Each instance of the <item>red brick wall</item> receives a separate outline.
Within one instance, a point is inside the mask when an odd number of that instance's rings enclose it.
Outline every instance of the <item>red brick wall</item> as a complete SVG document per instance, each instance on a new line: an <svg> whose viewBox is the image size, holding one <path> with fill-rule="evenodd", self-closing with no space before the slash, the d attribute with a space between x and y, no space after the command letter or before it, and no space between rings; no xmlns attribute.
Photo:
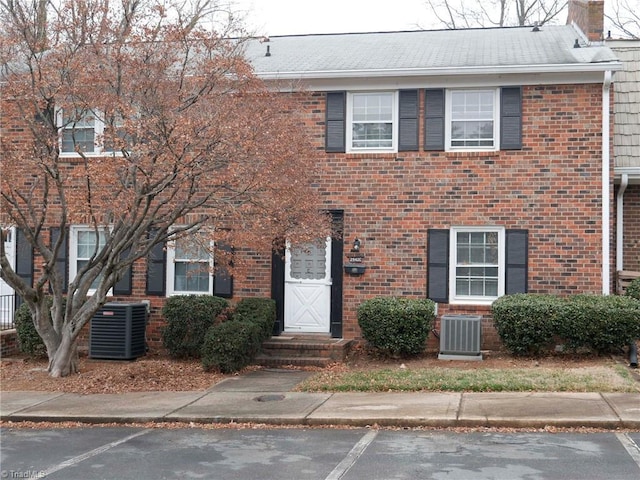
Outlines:
<svg viewBox="0 0 640 480"><path fill-rule="evenodd" d="M447 228L457 225L471 226L490 225L529 230L529 292L562 294L582 292L597 293L601 292L601 109L602 93L601 84L523 87L523 150L484 153L404 152L393 154L326 154L319 170L317 186L324 200L322 208L344 210L344 239L346 252L356 236L361 240L367 269L363 276L344 276L343 337L358 338L360 334L356 318L356 307L365 299L383 295L395 295L419 298L426 297L426 277L427 231L431 228ZM236 255L249 266L234 276L234 301L245 296L271 296L271 257L239 248ZM325 94L321 93L295 93L303 119L318 150L324 151ZM440 304L438 313L474 313L483 315L484 349L499 346L488 308ZM151 297L151 313L146 337L152 349L161 346L163 297ZM140 261L134 268L132 296L114 298L120 301L136 301L144 298L146 265ZM632 229L632 214L625 213ZM636 188L635 196L637 208L639 195ZM636 233L640 223L636 214Z"/></svg>
<svg viewBox="0 0 640 480"><path fill-rule="evenodd" d="M17 342L17 334L15 328L10 330L5 330L0 332L0 357L5 357L15 355L19 353L19 350Z"/></svg>
<svg viewBox="0 0 640 480"><path fill-rule="evenodd" d="M624 270L640 271L640 185L629 185L626 190L624 196Z"/></svg>
<svg viewBox="0 0 640 480"><path fill-rule="evenodd" d="M601 289L601 130L601 85L525 87L523 93L524 148L520 151L475 153L405 152L394 154L326 154L318 183L327 209L345 209L344 239L347 246L357 237L361 239L368 269L363 277L346 276L344 280L344 338L359 337L355 308L365 299L381 295L424 297L426 293L427 229L455 226L493 225L529 230L529 291L562 294L580 292L600 293ZM306 113L306 122L319 149L323 148L324 94L298 95ZM441 304L438 314L479 312L489 319L489 308L453 306ZM493 345L498 340L488 319L484 331L487 344Z"/></svg>
<svg viewBox="0 0 640 480"><path fill-rule="evenodd" d="M587 37L591 41L599 41L603 39L604 9L604 0L571 0L569 3L567 24L575 23Z"/></svg>

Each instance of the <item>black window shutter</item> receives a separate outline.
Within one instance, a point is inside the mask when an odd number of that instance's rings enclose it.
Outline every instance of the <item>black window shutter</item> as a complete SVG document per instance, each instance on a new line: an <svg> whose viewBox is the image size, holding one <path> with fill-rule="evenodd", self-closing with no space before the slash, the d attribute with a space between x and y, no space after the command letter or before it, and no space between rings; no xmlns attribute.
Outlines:
<svg viewBox="0 0 640 480"><path fill-rule="evenodd" d="M443 151L445 148L445 89L427 89L425 92L425 144L424 149L428 151Z"/></svg>
<svg viewBox="0 0 640 480"><path fill-rule="evenodd" d="M125 272L122 278L114 285L113 290L114 295L131 295L132 291L132 265L130 265ZM121 254L121 258L125 259L129 256L131 249L127 249Z"/></svg>
<svg viewBox="0 0 640 480"><path fill-rule="evenodd" d="M528 230L517 230L506 230L506 259L505 294L527 293L528 289Z"/></svg>
<svg viewBox="0 0 640 480"><path fill-rule="evenodd" d="M22 229L16 229L16 237L15 242L16 246L15 259L15 271L18 276L26 282L29 286L33 287L33 249L31 244L27 239Z"/></svg>
<svg viewBox="0 0 640 480"><path fill-rule="evenodd" d="M327 92L326 98L325 148L326 152L345 152L346 104L346 92Z"/></svg>
<svg viewBox="0 0 640 480"><path fill-rule="evenodd" d="M225 266L220 266L216 265L213 289L213 294L218 297L229 298L233 297L233 277ZM233 248L229 245L222 243L217 243L215 247L224 252L233 253Z"/></svg>
<svg viewBox="0 0 640 480"><path fill-rule="evenodd" d="M330 214L332 218L332 230L336 233L331 239L331 279L332 277L331 292L330 333L333 338L342 338L343 334L343 294L344 242L343 238L344 226L344 210L330 210Z"/></svg>
<svg viewBox="0 0 640 480"><path fill-rule="evenodd" d="M428 258L427 273L427 295L429 299L439 303L449 303L449 230L445 229L428 229L428 245L427 254Z"/></svg>
<svg viewBox="0 0 640 480"><path fill-rule="evenodd" d="M147 259L146 295L150 295L161 296L165 295L166 261L165 242L160 242L153 247L150 252ZM150 232L148 236L152 237L156 235L156 232Z"/></svg>
<svg viewBox="0 0 640 480"><path fill-rule="evenodd" d="M418 90L399 90L399 132L398 151L418 151Z"/></svg>
<svg viewBox="0 0 640 480"><path fill-rule="evenodd" d="M271 298L276 302L276 320L273 332L274 335L280 335L284 329L284 294L285 272L285 253L283 249L272 253L271 292Z"/></svg>
<svg viewBox="0 0 640 480"><path fill-rule="evenodd" d="M522 91L521 87L503 87L501 90L501 99L500 106L501 110L500 135L500 149L505 150L517 150L522 149Z"/></svg>
<svg viewBox="0 0 640 480"><path fill-rule="evenodd" d="M69 239L68 231L66 231L58 256L55 261L55 267L63 279L62 292L66 293L68 289L69 278L68 277L68 237ZM60 236L61 231L59 227L52 227L50 230L50 236L51 248L53 248Z"/></svg>

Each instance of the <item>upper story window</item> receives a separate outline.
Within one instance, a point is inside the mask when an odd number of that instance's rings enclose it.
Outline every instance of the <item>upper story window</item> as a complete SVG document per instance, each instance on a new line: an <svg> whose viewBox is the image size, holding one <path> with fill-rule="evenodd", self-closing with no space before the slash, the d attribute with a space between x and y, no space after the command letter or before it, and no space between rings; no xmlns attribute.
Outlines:
<svg viewBox="0 0 640 480"><path fill-rule="evenodd" d="M499 131L498 110L498 90L494 89L487 90L448 90L446 103L448 107L446 113L446 146L448 150L497 150L499 146L498 135Z"/></svg>
<svg viewBox="0 0 640 480"><path fill-rule="evenodd" d="M362 92L331 91L326 93L325 130L325 151L329 153L378 153L416 151L478 151L521 150L523 146L523 89L517 85L496 88L447 89L443 88L403 89L395 91ZM424 136L420 141L420 131Z"/></svg>
<svg viewBox="0 0 640 480"><path fill-rule="evenodd" d="M123 128L124 121L121 116L112 116L108 118L99 111L83 111L77 110L69 114L60 110L58 114L58 124L62 127L61 132L60 147L61 155L72 156L81 152L88 155L111 154L121 152L125 144L129 143L127 135Z"/></svg>
<svg viewBox="0 0 640 480"><path fill-rule="evenodd" d="M169 244L167 250L167 295L186 294L213 294L213 257L211 253L211 248L204 234L195 234L177 239Z"/></svg>
<svg viewBox="0 0 640 480"><path fill-rule="evenodd" d="M95 114L91 112L73 112L68 115L66 113L60 112L59 118L62 120L61 153L75 153L79 151L86 153L93 153L97 151L96 142L97 126L97 122Z"/></svg>
<svg viewBox="0 0 640 480"><path fill-rule="evenodd" d="M361 151L394 151L397 147L397 94L393 92L367 92L365 93L350 93L347 98L347 141L348 151L354 152Z"/></svg>

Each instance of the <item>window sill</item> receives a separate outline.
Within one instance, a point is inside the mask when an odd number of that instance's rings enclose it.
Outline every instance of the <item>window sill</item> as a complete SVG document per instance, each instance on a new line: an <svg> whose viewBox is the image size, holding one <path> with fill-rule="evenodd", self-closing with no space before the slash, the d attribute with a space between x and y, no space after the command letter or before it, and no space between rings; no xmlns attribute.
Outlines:
<svg viewBox="0 0 640 480"><path fill-rule="evenodd" d="M106 152L87 152L82 155L78 153L74 152L60 152L59 156L60 158L79 159L83 157L91 158L110 157L121 157L124 155L120 152L110 152L104 151Z"/></svg>
<svg viewBox="0 0 640 480"><path fill-rule="evenodd" d="M463 306L479 306L490 307L493 303L498 297L487 299L450 299L450 305Z"/></svg>
<svg viewBox="0 0 640 480"><path fill-rule="evenodd" d="M174 296L193 295L213 295L213 293L212 292L192 291L176 291L172 292L169 292L165 295L168 297Z"/></svg>
<svg viewBox="0 0 640 480"><path fill-rule="evenodd" d="M466 157L494 157L499 156L500 150L446 150L445 153L447 157L465 156Z"/></svg>

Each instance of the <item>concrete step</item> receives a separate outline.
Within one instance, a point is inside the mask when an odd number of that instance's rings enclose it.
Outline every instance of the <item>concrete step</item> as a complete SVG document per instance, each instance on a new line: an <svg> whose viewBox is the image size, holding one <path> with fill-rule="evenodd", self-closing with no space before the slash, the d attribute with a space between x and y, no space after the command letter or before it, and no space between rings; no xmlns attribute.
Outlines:
<svg viewBox="0 0 640 480"><path fill-rule="evenodd" d="M286 366L307 367L325 367L335 362L333 360L327 357L292 357L280 356L276 357L263 354L259 354L254 361L255 364L267 367L282 367Z"/></svg>
<svg viewBox="0 0 640 480"><path fill-rule="evenodd" d="M256 362L261 365L268 366L294 365L299 366L325 366L334 362L344 361L352 342L351 340L336 339L326 336L284 336L273 337L264 342L262 346L262 351Z"/></svg>

